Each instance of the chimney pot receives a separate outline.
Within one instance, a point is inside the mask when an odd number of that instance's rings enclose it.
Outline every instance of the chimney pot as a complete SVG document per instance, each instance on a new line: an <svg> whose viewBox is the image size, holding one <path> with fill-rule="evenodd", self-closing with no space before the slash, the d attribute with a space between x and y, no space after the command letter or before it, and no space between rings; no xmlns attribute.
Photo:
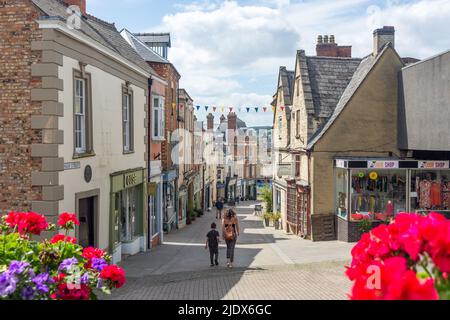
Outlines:
<svg viewBox="0 0 450 320"><path fill-rule="evenodd" d="M319 35L318 38L317 42L318 40L318 44L322 44L323 42L323 36L321 35Z"/></svg>
<svg viewBox="0 0 450 320"><path fill-rule="evenodd" d="M86 0L64 0L64 2L69 6L73 6L71 5L77 6L79 7L82 14L86 14Z"/></svg>
<svg viewBox="0 0 450 320"><path fill-rule="evenodd" d="M325 35L324 38L324 43L328 43L329 41L328 35Z"/></svg>
<svg viewBox="0 0 450 320"><path fill-rule="evenodd" d="M330 43L335 43L335 36L334 35L330 35Z"/></svg>

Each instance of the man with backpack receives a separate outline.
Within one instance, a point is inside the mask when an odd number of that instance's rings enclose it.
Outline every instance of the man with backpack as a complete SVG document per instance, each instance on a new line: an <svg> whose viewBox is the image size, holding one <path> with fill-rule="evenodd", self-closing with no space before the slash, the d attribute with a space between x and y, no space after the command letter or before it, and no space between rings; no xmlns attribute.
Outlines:
<svg viewBox="0 0 450 320"><path fill-rule="evenodd" d="M219 198L215 205L216 205L216 219L221 219L222 217L222 212L224 205L223 200L222 202L222 198Z"/></svg>

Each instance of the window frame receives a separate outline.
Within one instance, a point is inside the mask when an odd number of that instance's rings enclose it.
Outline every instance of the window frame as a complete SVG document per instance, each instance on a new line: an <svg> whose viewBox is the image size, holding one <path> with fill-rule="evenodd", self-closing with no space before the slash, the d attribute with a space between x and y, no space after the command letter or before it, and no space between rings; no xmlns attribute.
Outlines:
<svg viewBox="0 0 450 320"><path fill-rule="evenodd" d="M129 86L123 85L122 88L122 128L123 154L130 154L135 152L134 145L134 95L133 91ZM125 107L124 103L125 101L125 97L128 97L128 109L127 111L128 119L125 123ZM126 140L125 136L126 132L126 123L128 124L128 143L128 147L126 144Z"/></svg>
<svg viewBox="0 0 450 320"><path fill-rule="evenodd" d="M165 101L165 97L162 96L157 94L152 94L152 119L153 117L151 132L152 130L152 140L159 141L164 141L165 139L165 117L164 113ZM158 133L156 136L155 131L155 123L157 117L158 119L158 123L157 121L158 127ZM155 105L155 100L158 100L158 105Z"/></svg>
<svg viewBox="0 0 450 320"><path fill-rule="evenodd" d="M72 129L73 136L73 157L74 159L86 157L95 156L93 148L93 137L92 130L93 132L92 113L92 89L91 74L75 69L73 71L73 131ZM82 80L84 84L84 96L83 103L84 111L83 115L84 119L83 123L84 125L84 133L82 133L84 148L77 147L77 136L76 132L77 124L77 115L76 111L77 99L77 81Z"/></svg>

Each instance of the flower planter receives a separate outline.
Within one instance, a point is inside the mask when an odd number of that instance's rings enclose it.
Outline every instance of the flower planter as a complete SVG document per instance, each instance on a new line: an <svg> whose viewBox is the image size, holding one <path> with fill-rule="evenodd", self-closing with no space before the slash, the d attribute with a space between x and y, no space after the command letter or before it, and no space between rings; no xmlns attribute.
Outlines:
<svg viewBox="0 0 450 320"><path fill-rule="evenodd" d="M270 219L264 219L265 223L265 226L268 227L270 226Z"/></svg>
<svg viewBox="0 0 450 320"><path fill-rule="evenodd" d="M49 224L44 216L33 213L18 213L12 212L4 219L0 219L0 246L6 250L0 257L0 299L13 300L96 300L98 294L110 294L111 290L122 287L126 280L124 271L120 267L110 264L112 257L100 249L91 247L83 248L75 243L78 241L67 234L80 224L75 214L65 213L61 214L57 223L63 234L57 234L51 239L40 243L32 240L31 236L40 236L43 232L56 230L56 226Z"/></svg>
<svg viewBox="0 0 450 320"><path fill-rule="evenodd" d="M274 221L274 226L276 230L279 230L280 228L280 221Z"/></svg>

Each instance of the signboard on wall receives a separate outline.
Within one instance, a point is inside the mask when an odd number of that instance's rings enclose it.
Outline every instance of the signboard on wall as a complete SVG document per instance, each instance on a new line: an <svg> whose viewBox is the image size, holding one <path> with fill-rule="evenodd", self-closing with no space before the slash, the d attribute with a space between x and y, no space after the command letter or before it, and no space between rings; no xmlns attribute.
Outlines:
<svg viewBox="0 0 450 320"><path fill-rule="evenodd" d="M368 161L368 168L371 169L398 169L399 167L399 162L397 161Z"/></svg>
<svg viewBox="0 0 450 320"><path fill-rule="evenodd" d="M418 166L418 168L423 169L448 169L449 167L449 161L419 161Z"/></svg>
<svg viewBox="0 0 450 320"><path fill-rule="evenodd" d="M286 176L290 176L292 172L292 165L290 164L278 164L277 173L278 177Z"/></svg>

